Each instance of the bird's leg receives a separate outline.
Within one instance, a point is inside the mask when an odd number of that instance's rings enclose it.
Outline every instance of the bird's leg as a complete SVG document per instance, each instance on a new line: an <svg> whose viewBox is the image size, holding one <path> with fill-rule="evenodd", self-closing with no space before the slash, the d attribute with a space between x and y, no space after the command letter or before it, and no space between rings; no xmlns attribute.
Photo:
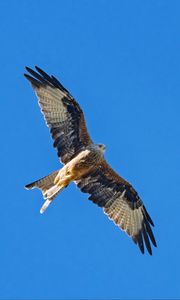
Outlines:
<svg viewBox="0 0 180 300"><path fill-rule="evenodd" d="M68 167L64 166L59 172L55 178L54 183L55 184L58 186L63 188L63 187L67 186L70 182L71 181L73 180L73 176Z"/></svg>
<svg viewBox="0 0 180 300"><path fill-rule="evenodd" d="M70 182L73 178L73 177L70 171L69 170L68 166L64 166L63 168L59 170L57 174L53 180L52 186L43 192L43 196L45 200L45 201L40 211L42 213L43 213L54 199L58 193L64 189Z"/></svg>
<svg viewBox="0 0 180 300"><path fill-rule="evenodd" d="M69 165L65 165L62 169L60 169L58 173L55 178L54 178L52 187L46 190L43 194L45 201L40 211L42 213L43 213L54 199L56 195L66 187L74 178L73 172Z"/></svg>

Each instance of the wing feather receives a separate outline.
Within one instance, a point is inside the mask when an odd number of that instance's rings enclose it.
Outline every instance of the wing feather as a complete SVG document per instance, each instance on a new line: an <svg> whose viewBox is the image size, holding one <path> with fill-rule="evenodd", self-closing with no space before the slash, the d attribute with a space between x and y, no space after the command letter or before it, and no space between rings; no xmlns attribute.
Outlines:
<svg viewBox="0 0 180 300"><path fill-rule="evenodd" d="M89 193L90 195L89 199L98 205L98 206L103 207L104 211L113 222L128 234L139 247L140 251L144 254L144 243L150 255L152 255L151 243L156 247L156 242L152 231L151 226L154 226L153 222L146 210L142 202L137 193L131 185L116 173L113 170L107 163L104 159L99 166L97 166L95 170L86 175L76 182L78 187L80 188L82 192Z"/></svg>
<svg viewBox="0 0 180 300"><path fill-rule="evenodd" d="M38 67L37 66L35 71L27 67L26 68L29 74L24 74L26 78L30 81L36 93L38 98L38 102L47 124L50 129L51 134L54 141L54 146L57 150L57 153L63 164L65 164L71 160L75 156L87 146L92 143L92 141L89 135L87 130L83 112L79 105L67 90L63 86L54 76L50 76Z"/></svg>

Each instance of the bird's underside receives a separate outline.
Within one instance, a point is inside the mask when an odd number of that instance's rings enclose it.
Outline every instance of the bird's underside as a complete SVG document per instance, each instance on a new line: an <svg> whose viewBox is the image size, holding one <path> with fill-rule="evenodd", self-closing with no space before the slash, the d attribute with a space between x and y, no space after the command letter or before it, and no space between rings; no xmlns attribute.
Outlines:
<svg viewBox="0 0 180 300"><path fill-rule="evenodd" d="M142 253L144 253L144 242L149 253L152 254L151 242L156 248L156 242L151 228L154 224L140 198L132 186L125 180L116 173L104 159L104 145L100 144L94 144L88 133L83 112L79 105L72 96L54 76L50 76L36 66L36 71L26 68L29 74L24 75L30 82L38 98L38 102L54 141L54 146L57 150L58 157L64 166L60 169L41 179L25 186L28 190L36 187L40 189L45 200L44 204L40 210L42 214L61 190L63 190L71 181L75 182L82 192L90 194L89 199L101 207L111 220L118 226L128 234L139 247Z"/></svg>
<svg viewBox="0 0 180 300"><path fill-rule="evenodd" d="M56 171L45 177L30 184L26 185L26 189L32 189L36 187L40 189L42 192L45 202L42 207L40 211L41 213L45 213L44 212L56 196L61 191L68 186L71 181L75 182L79 180L84 176L90 173L93 168L92 162L95 164L99 162L102 158L102 152L98 146L92 144L84 150L83 150L76 156L66 164L61 169Z"/></svg>

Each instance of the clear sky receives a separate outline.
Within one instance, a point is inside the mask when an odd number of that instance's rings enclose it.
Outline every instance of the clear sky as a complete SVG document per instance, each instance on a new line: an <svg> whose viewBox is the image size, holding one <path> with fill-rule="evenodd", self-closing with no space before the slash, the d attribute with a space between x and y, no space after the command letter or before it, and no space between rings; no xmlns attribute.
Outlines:
<svg viewBox="0 0 180 300"><path fill-rule="evenodd" d="M0 74L1 90L1 151L0 264L0 298L27 299L83 299L145 299L180 298L180 253L179 217L180 189L179 179L180 125L180 1L139 1L97 0L31 1L0 1L0 50L1 70ZM143 200L155 224L154 231L159 248L154 249L152 257L147 254L142 255L134 243L103 214L102 210L86 199L87 195L80 192L73 184L60 194L43 216L38 212L43 202L42 195L38 190L26 191L24 185L59 168L58 159L52 145L52 141L37 104L37 100L29 84L23 76L25 65L32 67L36 65L59 78L80 104L84 111L89 131L94 141L106 144L106 158L116 171L132 183Z"/></svg>

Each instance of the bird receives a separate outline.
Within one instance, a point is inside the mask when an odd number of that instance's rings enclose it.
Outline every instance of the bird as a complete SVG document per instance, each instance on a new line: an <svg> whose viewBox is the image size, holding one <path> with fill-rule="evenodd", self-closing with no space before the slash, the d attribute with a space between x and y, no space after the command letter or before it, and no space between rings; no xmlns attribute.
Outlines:
<svg viewBox="0 0 180 300"><path fill-rule="evenodd" d="M138 194L131 184L116 173L104 158L105 144L95 144L92 140L88 132L83 111L78 103L66 88L60 82L56 77L49 75L40 68L35 65L35 70L27 67L24 75L31 84L34 91L38 99L38 103L54 142L53 146L56 148L58 157L63 166L59 169L48 175L25 186L26 190L37 188L41 190L44 199L44 203L39 212L43 213L58 194L73 181L83 193L89 194L89 200L101 207L106 215L121 229L127 233L139 248L143 255L146 247L149 254L152 255L152 245L157 248L157 244L152 229L154 224L151 218Z"/></svg>

